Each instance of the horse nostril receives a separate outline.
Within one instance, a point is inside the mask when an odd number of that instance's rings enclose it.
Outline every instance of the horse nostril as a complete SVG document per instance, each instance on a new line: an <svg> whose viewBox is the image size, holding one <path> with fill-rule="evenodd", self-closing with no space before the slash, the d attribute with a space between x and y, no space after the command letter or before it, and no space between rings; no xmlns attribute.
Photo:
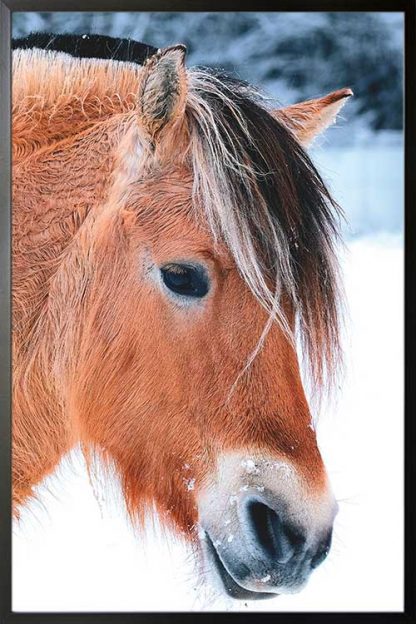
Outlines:
<svg viewBox="0 0 416 624"><path fill-rule="evenodd" d="M316 553L312 559L310 564L312 568L318 567L324 560L327 556L329 552L331 543L332 535L332 530L322 541L319 545Z"/></svg>
<svg viewBox="0 0 416 624"><path fill-rule="evenodd" d="M249 502L247 508L250 530L257 543L270 558L281 563L285 563L290 560L293 555L302 550L306 539L297 531L292 527L282 521L281 517L276 512L263 502L256 500Z"/></svg>

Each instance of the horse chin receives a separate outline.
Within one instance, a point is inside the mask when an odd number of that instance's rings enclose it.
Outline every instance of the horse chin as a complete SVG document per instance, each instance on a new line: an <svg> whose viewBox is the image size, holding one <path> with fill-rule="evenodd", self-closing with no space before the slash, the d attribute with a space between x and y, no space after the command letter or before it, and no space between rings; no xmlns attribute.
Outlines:
<svg viewBox="0 0 416 624"><path fill-rule="evenodd" d="M216 575L220 579L222 587L228 596L234 599L241 600L258 600L274 598L279 594L275 593L259 592L249 590L240 585L229 572L222 561L208 534L206 532L205 543L208 553L207 553L213 563Z"/></svg>

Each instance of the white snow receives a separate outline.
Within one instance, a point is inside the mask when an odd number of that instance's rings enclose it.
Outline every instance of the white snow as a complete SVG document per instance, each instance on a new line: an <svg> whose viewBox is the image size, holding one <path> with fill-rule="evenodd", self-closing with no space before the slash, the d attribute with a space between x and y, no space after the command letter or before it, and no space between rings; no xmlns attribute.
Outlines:
<svg viewBox="0 0 416 624"><path fill-rule="evenodd" d="M189 492L190 491L194 490L195 486L195 482L196 482L195 478L192 478L188 479L183 480L185 481L186 488Z"/></svg>
<svg viewBox="0 0 416 624"><path fill-rule="evenodd" d="M258 472L258 470L254 461L250 459L246 459L241 462L242 467L244 467L247 473L250 474Z"/></svg>

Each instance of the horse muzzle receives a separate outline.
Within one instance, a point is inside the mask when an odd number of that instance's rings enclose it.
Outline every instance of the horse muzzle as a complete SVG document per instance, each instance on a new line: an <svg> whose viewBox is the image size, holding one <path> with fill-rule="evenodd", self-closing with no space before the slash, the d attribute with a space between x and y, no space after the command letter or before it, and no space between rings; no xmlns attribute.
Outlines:
<svg viewBox="0 0 416 624"><path fill-rule="evenodd" d="M326 557L330 549L333 523L337 507L329 488L318 494L311 493L305 486L294 467L285 462L251 456L234 455L222 457L218 465L217 474L199 494L200 525L204 531L203 548L208 565L219 579L223 588L231 597L241 599L255 599L268 598L281 593L295 593L303 588L312 572Z"/></svg>

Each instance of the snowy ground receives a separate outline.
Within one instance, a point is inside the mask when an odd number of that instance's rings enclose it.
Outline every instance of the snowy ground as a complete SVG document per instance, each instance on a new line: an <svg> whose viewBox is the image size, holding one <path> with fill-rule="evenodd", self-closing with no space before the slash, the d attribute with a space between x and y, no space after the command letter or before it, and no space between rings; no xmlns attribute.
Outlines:
<svg viewBox="0 0 416 624"><path fill-rule="evenodd" d="M58 476L49 480L42 496L43 507L38 503L25 511L21 524L15 528L13 540L13 610L88 611L258 610L271 611L400 611L403 607L403 307L403 251L401 238L393 236L379 236L351 242L344 259L346 285L350 311L347 342L347 374L337 403L320 416L318 432L321 447L340 506L335 529L334 545L327 560L312 576L307 588L300 593L255 603L232 602L200 587L193 566L192 558L173 537L163 538L157 529L145 539L134 535L116 502L107 503L95 497L79 458L60 468Z"/></svg>

